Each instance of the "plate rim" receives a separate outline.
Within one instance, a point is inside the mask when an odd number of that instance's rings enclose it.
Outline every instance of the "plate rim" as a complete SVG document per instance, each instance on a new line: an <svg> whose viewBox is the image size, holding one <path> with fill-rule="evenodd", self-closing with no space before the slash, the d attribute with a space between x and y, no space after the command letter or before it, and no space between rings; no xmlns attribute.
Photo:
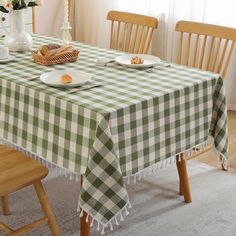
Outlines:
<svg viewBox="0 0 236 236"><path fill-rule="evenodd" d="M45 84L52 87L78 87L83 85L84 84L88 83L92 78L93 77L92 74L87 73L82 71L74 70L70 70L66 69L68 70L55 70L47 72L44 73L40 75L40 81L41 81ZM47 83L45 79L45 77L49 74L54 73L58 73L62 72L63 73L67 72L68 73L70 71L86 75L88 76L88 80L87 81L83 83L71 84L72 83L68 84L51 83Z"/></svg>
<svg viewBox="0 0 236 236"><path fill-rule="evenodd" d="M138 54L126 54L120 55L116 57L115 56L115 60L119 65L132 68L145 68L152 67L160 63L161 63L161 59L159 57L149 54L142 54L136 53ZM129 64L121 63L121 62L117 60L122 57L131 57L134 56L147 57L152 57L157 59L158 61L152 64Z"/></svg>

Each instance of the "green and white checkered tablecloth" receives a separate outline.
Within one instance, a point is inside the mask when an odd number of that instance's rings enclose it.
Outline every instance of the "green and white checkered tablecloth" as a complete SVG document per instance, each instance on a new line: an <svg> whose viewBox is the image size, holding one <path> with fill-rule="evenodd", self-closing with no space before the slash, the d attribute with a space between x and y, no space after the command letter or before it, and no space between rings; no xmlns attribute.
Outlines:
<svg viewBox="0 0 236 236"><path fill-rule="evenodd" d="M113 220L128 203L128 195L122 180L122 176L131 176L155 164L207 141L209 133L213 136L215 149L226 159L228 148L226 103L222 79L219 75L173 64L169 67L157 68L153 73L122 67L114 63L104 67L95 67L96 58L103 57L112 59L121 53L78 43L73 44L81 51L80 58L76 63L46 67L34 64L31 59L31 53L14 53L15 61L5 65L0 64L0 96L1 100L0 109L0 137L60 167L65 168L71 172L85 175L80 195L79 204L83 210L99 222L105 225ZM92 74L94 83L102 83L102 87L71 94L64 90L48 87L37 80L30 81L30 79L43 73L57 69L61 70L66 68L79 70ZM61 41L52 38L34 35L35 49L44 44Z"/></svg>

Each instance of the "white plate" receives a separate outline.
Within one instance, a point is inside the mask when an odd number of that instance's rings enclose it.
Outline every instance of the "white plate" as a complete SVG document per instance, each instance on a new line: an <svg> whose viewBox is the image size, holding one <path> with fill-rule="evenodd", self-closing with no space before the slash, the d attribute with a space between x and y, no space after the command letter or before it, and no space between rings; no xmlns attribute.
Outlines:
<svg viewBox="0 0 236 236"><path fill-rule="evenodd" d="M88 82L92 77L91 75L86 73L74 70L56 70L51 72L45 73L40 76L40 80L44 83L50 86L55 87L62 87L71 88L80 86ZM61 82L61 76L67 74L71 76L72 78L72 83L70 83L66 84Z"/></svg>
<svg viewBox="0 0 236 236"><path fill-rule="evenodd" d="M0 59L0 64L4 64L10 62L14 60L14 57L12 56L10 56L6 59Z"/></svg>
<svg viewBox="0 0 236 236"><path fill-rule="evenodd" d="M141 54L129 54L125 55L119 56L115 58L115 61L121 65L124 66L132 68L148 68L156 66L158 64L160 64L160 58L151 55ZM144 62L143 64L131 64L131 58L137 56L145 61Z"/></svg>

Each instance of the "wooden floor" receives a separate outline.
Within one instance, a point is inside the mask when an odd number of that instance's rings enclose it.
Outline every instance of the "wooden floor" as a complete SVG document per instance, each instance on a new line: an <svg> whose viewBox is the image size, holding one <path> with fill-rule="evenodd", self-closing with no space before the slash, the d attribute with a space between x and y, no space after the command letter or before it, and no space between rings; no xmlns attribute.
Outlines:
<svg viewBox="0 0 236 236"><path fill-rule="evenodd" d="M235 173L236 173L236 111L230 111L228 112L229 126L229 158L230 166L229 171ZM209 151L205 153L196 158L195 159L215 167L220 168L221 168L220 163L217 159L218 158L214 158L214 154L212 154L212 151Z"/></svg>

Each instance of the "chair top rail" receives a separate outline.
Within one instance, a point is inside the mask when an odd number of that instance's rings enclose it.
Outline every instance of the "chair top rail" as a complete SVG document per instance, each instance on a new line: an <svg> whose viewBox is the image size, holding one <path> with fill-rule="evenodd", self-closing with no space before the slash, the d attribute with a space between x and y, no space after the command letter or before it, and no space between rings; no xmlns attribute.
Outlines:
<svg viewBox="0 0 236 236"><path fill-rule="evenodd" d="M179 32L192 33L201 35L205 35L215 37L222 38L230 40L236 41L236 29L234 28L227 27L209 24L202 23L196 22L184 21L181 21L177 22L175 30Z"/></svg>
<svg viewBox="0 0 236 236"><path fill-rule="evenodd" d="M141 25L146 26L153 28L157 28L158 26L158 20L154 17L137 14L125 12L115 11L110 11L108 14L107 19L113 21L123 22L125 23Z"/></svg>

